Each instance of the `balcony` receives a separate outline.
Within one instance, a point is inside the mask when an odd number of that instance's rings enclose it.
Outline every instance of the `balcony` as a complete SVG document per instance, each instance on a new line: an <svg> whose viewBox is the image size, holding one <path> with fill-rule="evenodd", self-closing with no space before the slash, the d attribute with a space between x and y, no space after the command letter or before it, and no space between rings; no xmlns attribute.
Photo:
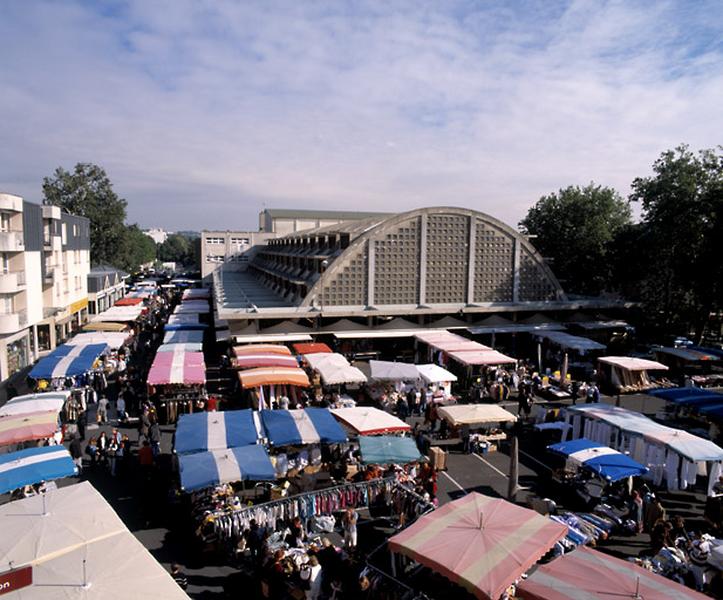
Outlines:
<svg viewBox="0 0 723 600"><path fill-rule="evenodd" d="M0 292L5 294L16 293L24 290L26 286L26 279L24 270L17 272L4 272L0 273Z"/></svg>
<svg viewBox="0 0 723 600"><path fill-rule="evenodd" d="M23 201L22 197L10 194L0 193L0 210L12 212L23 212Z"/></svg>
<svg viewBox="0 0 723 600"><path fill-rule="evenodd" d="M14 313L0 313L0 334L10 334L19 331L25 327L27 323L27 310L22 310Z"/></svg>
<svg viewBox="0 0 723 600"><path fill-rule="evenodd" d="M5 252L20 252L24 251L24 244L23 233L20 231L0 231L0 251Z"/></svg>

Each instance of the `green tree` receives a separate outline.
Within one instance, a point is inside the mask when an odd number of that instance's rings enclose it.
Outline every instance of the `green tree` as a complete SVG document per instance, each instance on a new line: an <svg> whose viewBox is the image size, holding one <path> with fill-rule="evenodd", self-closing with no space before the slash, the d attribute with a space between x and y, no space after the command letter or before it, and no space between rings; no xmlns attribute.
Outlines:
<svg viewBox="0 0 723 600"><path fill-rule="evenodd" d="M720 147L716 150L704 150L694 153L685 145L663 152L653 166L653 176L633 180L631 199L642 205L642 228L638 244L646 249L642 257L646 267L639 286L641 298L648 309L645 313L668 332L692 331L700 341L711 312L723 308L723 176L723 155Z"/></svg>
<svg viewBox="0 0 723 600"><path fill-rule="evenodd" d="M185 236L178 234L170 234L167 238L158 248L158 258L163 262L173 262L184 266L193 264L194 260L192 244Z"/></svg>
<svg viewBox="0 0 723 600"><path fill-rule="evenodd" d="M119 266L124 261L119 255L119 248L124 247L126 209L127 203L114 192L112 184L103 168L89 163L77 163L72 173L67 171L61 167L57 168L52 177L44 178L42 187L45 203L59 206L71 214L90 218L90 231L91 259L93 263Z"/></svg>
<svg viewBox="0 0 723 600"><path fill-rule="evenodd" d="M543 197L530 209L520 225L524 233L535 237L533 244L545 258L551 259L553 270L566 291L571 293L596 295L612 286L612 271L609 256L616 236L631 224L631 212L628 204L614 189L590 183L587 187L571 186Z"/></svg>
<svg viewBox="0 0 723 600"><path fill-rule="evenodd" d="M138 225L134 224L127 227L125 233L123 258L124 262L123 268L131 273L139 270L140 265L155 261L157 257L157 245L151 238L142 232Z"/></svg>

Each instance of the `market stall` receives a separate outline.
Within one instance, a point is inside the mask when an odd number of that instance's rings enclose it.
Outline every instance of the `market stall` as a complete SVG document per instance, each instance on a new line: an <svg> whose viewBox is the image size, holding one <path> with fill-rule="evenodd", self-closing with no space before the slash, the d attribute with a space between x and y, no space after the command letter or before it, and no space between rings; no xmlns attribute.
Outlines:
<svg viewBox="0 0 723 600"><path fill-rule="evenodd" d="M202 352L202 343L170 343L168 344L163 344L158 347L157 353L166 352L187 352L185 353L194 352Z"/></svg>
<svg viewBox="0 0 723 600"><path fill-rule="evenodd" d="M0 455L0 494L4 493L30 485L76 475L78 470L67 449L62 446L47 446L43 447L36 447ZM3 530L2 538L6 536L7 532Z"/></svg>
<svg viewBox="0 0 723 600"><path fill-rule="evenodd" d="M106 343L79 346L64 344L58 347L47 356L38 361L30 372L29 377L36 380L49 380L61 378L77 377L91 371L99 358L108 348Z"/></svg>
<svg viewBox="0 0 723 600"><path fill-rule="evenodd" d="M549 450L566 458L569 465L576 467L583 467L592 471L604 479L614 482L632 476L640 476L646 473L648 469L628 456L601 444L584 438L563 442L549 446Z"/></svg>
<svg viewBox="0 0 723 600"><path fill-rule="evenodd" d="M270 445L276 447L292 445L300 445L326 443L330 444L339 443L345 443L347 439L345 432L327 408L308 408L297 410L260 410L262 424Z"/></svg>
<svg viewBox="0 0 723 600"><path fill-rule="evenodd" d="M182 302L187 302L197 300L209 300L211 296L210 288L192 288L184 290L182 297Z"/></svg>
<svg viewBox="0 0 723 600"><path fill-rule="evenodd" d="M362 371L350 364L345 357L340 354L323 352L319 353L304 354L303 358L310 367L319 374L322 383L326 386L330 386L346 384L361 384L367 382L367 378Z"/></svg>
<svg viewBox="0 0 723 600"><path fill-rule="evenodd" d="M87 324L83 327L83 331L90 332L124 332L129 331L129 325L125 323L105 322L98 322L96 323L91 323Z"/></svg>
<svg viewBox="0 0 723 600"><path fill-rule="evenodd" d="M141 304L129 306L114 306L99 314L91 317L91 323L111 322L122 323L128 323L138 320L148 309Z"/></svg>
<svg viewBox="0 0 723 600"><path fill-rule="evenodd" d="M420 517L415 523L389 539L388 546L393 553L408 557L455 582L480 599L498 600L509 586L513 583L566 535L567 527L544 517L533 511L500 499L496 499L473 492Z"/></svg>
<svg viewBox="0 0 723 600"><path fill-rule="evenodd" d="M298 368L298 363L297 358L289 355L274 353L256 353L254 354L243 354L232 359L231 363L234 368L244 369L262 367L275 367Z"/></svg>
<svg viewBox="0 0 723 600"><path fill-rule="evenodd" d="M209 451L257 444L263 436L258 413L249 409L218 412L205 412L183 415L179 418L175 436L175 453L182 454Z"/></svg>
<svg viewBox="0 0 723 600"><path fill-rule="evenodd" d="M176 351L158 353L155 358L148 373L147 382L148 386L169 385L182 385L187 386L202 385L206 383L204 356L202 352L183 352Z"/></svg>
<svg viewBox="0 0 723 600"><path fill-rule="evenodd" d="M703 600L706 596L669 579L663 577L630 562L584 547L580 547L572 552L565 554L549 563L539 566L523 581L517 586L517 597L526 600L603 600L613 598L623 598L651 600Z"/></svg>
<svg viewBox="0 0 723 600"><path fill-rule="evenodd" d="M191 313L187 314L174 314L170 315L167 322L169 325L184 324L196 324L200 323L199 314L195 313Z"/></svg>
<svg viewBox="0 0 723 600"><path fill-rule="evenodd" d="M102 344L106 344L111 351L115 351L129 342L132 336L127 332L106 332L101 331L97 332L82 332L69 339L65 344L69 346L82 346Z"/></svg>
<svg viewBox="0 0 723 600"><path fill-rule="evenodd" d="M194 313L199 314L206 314L210 312L210 307L208 301L189 301L178 304L172 313L177 315Z"/></svg>
<svg viewBox="0 0 723 600"><path fill-rule="evenodd" d="M50 392L17 396L13 398L0 407L0 417L25 415L38 412L53 411L57 416L60 412L71 395L69 391L61 391L59 392Z"/></svg>
<svg viewBox="0 0 723 600"><path fill-rule="evenodd" d="M274 467L265 448L259 445L231 448L191 454L184 454L179 456L179 467L181 486L184 491L192 491L226 483L238 482L247 480L260 481L273 481L276 477Z"/></svg>
<svg viewBox="0 0 723 600"><path fill-rule="evenodd" d="M164 327L164 332L181 331L205 330L210 326L205 323L167 323Z"/></svg>
<svg viewBox="0 0 723 600"><path fill-rule="evenodd" d="M380 435L382 436L365 436L359 438L359 443L362 463L366 464L389 465L397 464L399 465L424 460L414 440L408 437L390 436Z"/></svg>
<svg viewBox="0 0 723 600"><path fill-rule="evenodd" d="M135 297L125 297L118 300L114 303L114 306L137 306L143 304L143 298Z"/></svg>
<svg viewBox="0 0 723 600"><path fill-rule="evenodd" d="M238 357L243 355L263 353L266 354L278 354L291 356L291 351L285 346L278 344L250 344L244 345L234 346L232 350L234 356Z"/></svg>
<svg viewBox="0 0 723 600"><path fill-rule="evenodd" d="M308 342L306 343L296 343L292 345L296 354L301 355L309 354L328 353L332 353L333 351L327 344L318 342Z"/></svg>
<svg viewBox="0 0 723 600"><path fill-rule="evenodd" d="M181 331L165 332L163 340L163 344L194 343L199 344L203 344L204 333L203 331L194 330L190 331Z"/></svg>
<svg viewBox="0 0 723 600"><path fill-rule="evenodd" d="M189 599L168 573L130 532L102 496L86 481L51 491L44 494L11 502L0 507L0 572L32 570L32 575L27 582L29 586L10 593L10 597L43 600L102 598L108 600L142 597L178 600Z"/></svg>
<svg viewBox="0 0 723 600"><path fill-rule="evenodd" d="M370 360L368 364L369 366L369 378L378 382L411 382L419 380L420 377L419 372L414 364L406 363L375 360Z"/></svg>
<svg viewBox="0 0 723 600"><path fill-rule="evenodd" d="M53 410L48 411L35 412L19 415L0 417L0 446L22 443L23 442L51 438L59 430L58 413Z"/></svg>
<svg viewBox="0 0 723 600"><path fill-rule="evenodd" d="M470 405L461 405L440 407L438 410L438 415L448 421L451 425L456 427L461 425L482 426L497 423L511 423L517 421L517 417L500 406L492 404L474 404Z"/></svg>
<svg viewBox="0 0 723 600"><path fill-rule="evenodd" d="M276 367L261 367L238 371L238 377L242 388L253 390L258 396L255 403L259 409L264 409L268 405L273 406L277 398L288 392L291 397L295 396L297 387L307 388L310 384L308 377L302 369L298 368Z"/></svg>
<svg viewBox="0 0 723 600"><path fill-rule="evenodd" d="M572 425L572 439L583 437L610 446L630 455L635 460L648 466L650 470L648 475L657 486L665 480L669 490L684 489L695 483L699 472L709 475L709 491L719 478L723 459L723 450L714 443L682 430L664 426L638 413L619 407L603 404L588 404L566 407L566 421Z"/></svg>
<svg viewBox="0 0 723 600"><path fill-rule="evenodd" d="M669 367L658 362L639 358L614 356L598 357L598 382L607 386L620 393L636 393L654 388L659 385L649 377L648 371L667 371Z"/></svg>
<svg viewBox="0 0 723 600"><path fill-rule="evenodd" d="M331 413L354 433L361 436L374 435L398 432L407 432L411 429L409 425L395 416L385 411L371 407L355 407L347 408L331 409Z"/></svg>
<svg viewBox="0 0 723 600"><path fill-rule="evenodd" d="M672 402L677 405L694 407L723 403L723 395L719 392L703 388L684 387L680 388L676 388L649 390L646 394Z"/></svg>

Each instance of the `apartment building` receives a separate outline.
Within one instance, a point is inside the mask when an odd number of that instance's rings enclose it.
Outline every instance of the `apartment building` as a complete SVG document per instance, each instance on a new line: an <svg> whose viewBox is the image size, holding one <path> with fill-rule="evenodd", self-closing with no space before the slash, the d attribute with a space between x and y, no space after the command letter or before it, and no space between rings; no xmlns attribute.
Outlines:
<svg viewBox="0 0 723 600"><path fill-rule="evenodd" d="M87 289L87 277L90 267L89 219L66 214L57 206L42 206L25 201L18 195L0 194L0 382L29 365L41 354L52 349L87 319L88 294Z"/></svg>
<svg viewBox="0 0 723 600"><path fill-rule="evenodd" d="M111 266L103 265L92 268L88 276L88 311L90 315L93 315L101 313L113 306L115 302L125 296L126 280L130 275L122 271Z"/></svg>

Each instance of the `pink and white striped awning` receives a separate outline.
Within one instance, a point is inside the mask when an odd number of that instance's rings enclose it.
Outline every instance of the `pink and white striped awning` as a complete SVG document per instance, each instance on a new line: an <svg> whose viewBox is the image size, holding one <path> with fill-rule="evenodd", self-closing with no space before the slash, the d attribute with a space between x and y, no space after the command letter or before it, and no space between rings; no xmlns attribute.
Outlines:
<svg viewBox="0 0 723 600"><path fill-rule="evenodd" d="M147 380L148 385L165 385L172 384L198 385L206 383L204 358L202 352L160 352L156 356L149 372Z"/></svg>
<svg viewBox="0 0 723 600"><path fill-rule="evenodd" d="M4 445L13 444L52 437L54 433L58 430L58 413L55 411L43 411L11 416L0 417L0 445Z"/></svg>
<svg viewBox="0 0 723 600"><path fill-rule="evenodd" d="M257 354L247 354L238 356L233 359L233 366L241 369L263 367L277 367L298 368L299 365L296 358L292 356L273 353L259 353Z"/></svg>

